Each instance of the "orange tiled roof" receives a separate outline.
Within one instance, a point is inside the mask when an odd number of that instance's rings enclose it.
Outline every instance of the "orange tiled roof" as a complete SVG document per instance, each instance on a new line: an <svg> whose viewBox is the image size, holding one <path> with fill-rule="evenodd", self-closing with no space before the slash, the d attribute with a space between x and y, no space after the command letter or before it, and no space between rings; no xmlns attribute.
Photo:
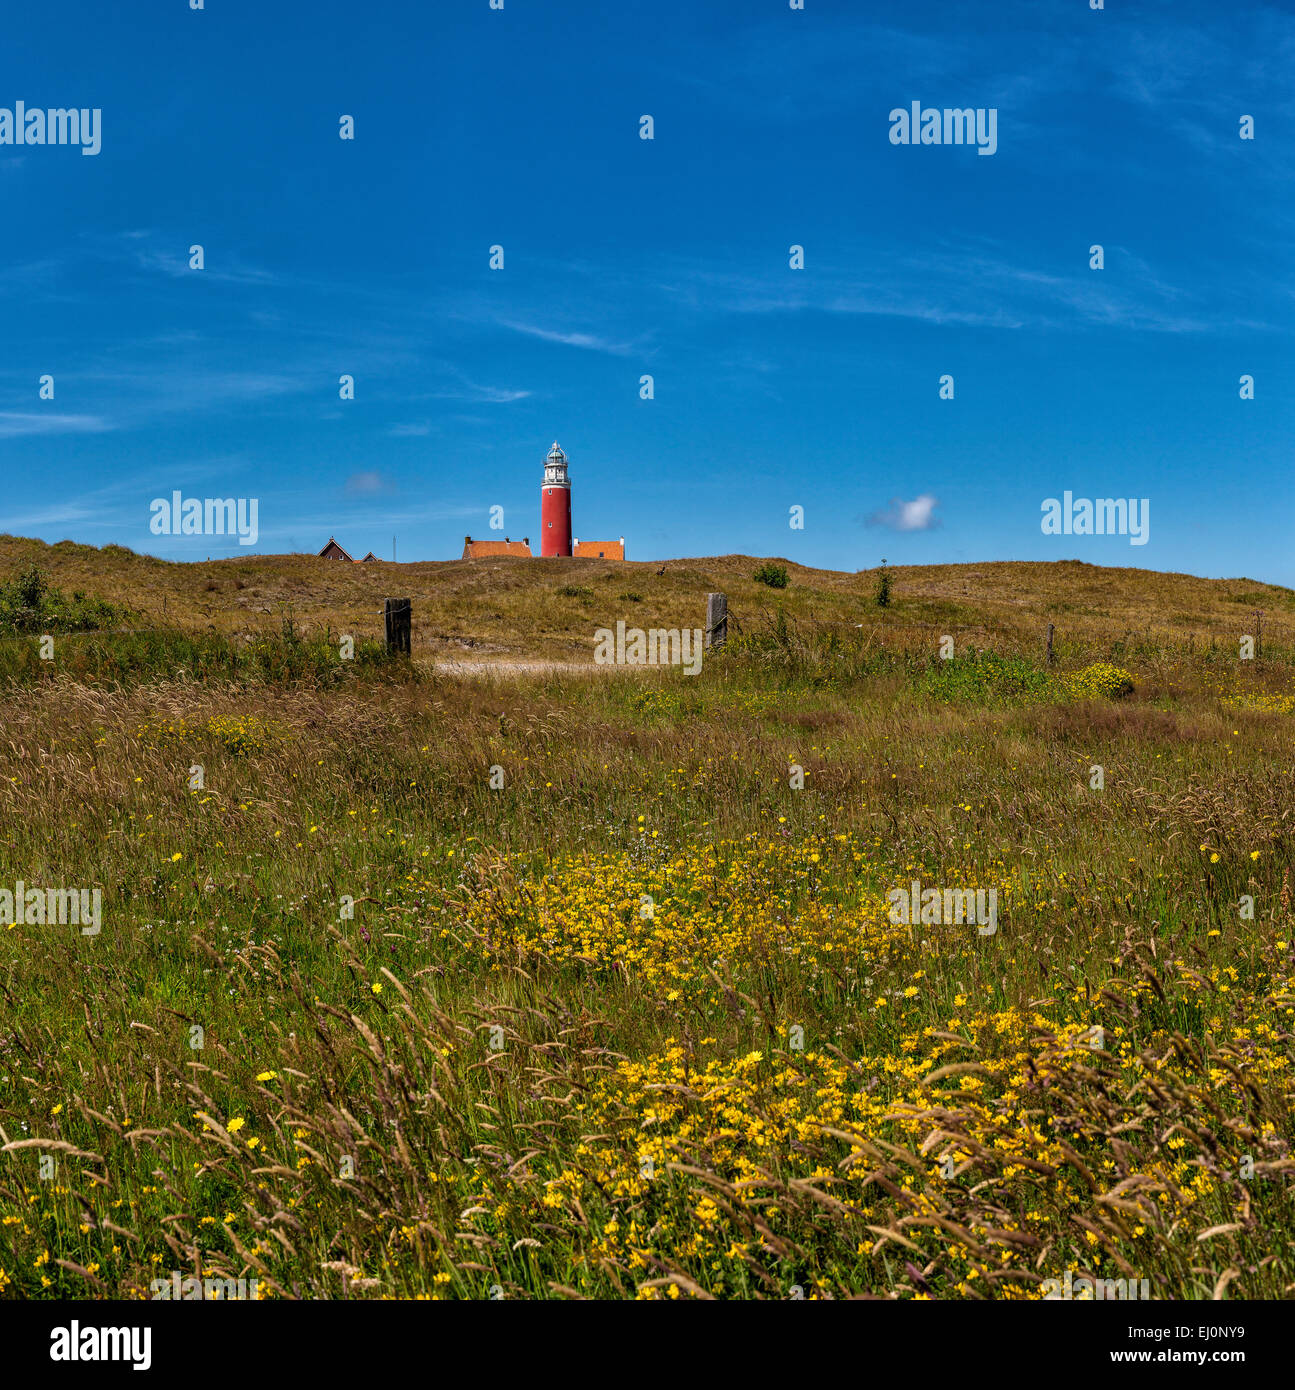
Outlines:
<svg viewBox="0 0 1295 1390"><path fill-rule="evenodd" d="M573 556L579 558L605 558L624 561L624 543L620 541L593 542L586 541L577 541L573 547Z"/></svg>
<svg viewBox="0 0 1295 1390"><path fill-rule="evenodd" d="M474 540L469 536L465 536L465 544L462 558L466 559L499 556L511 556L531 558L532 554L528 539L519 542L491 540Z"/></svg>

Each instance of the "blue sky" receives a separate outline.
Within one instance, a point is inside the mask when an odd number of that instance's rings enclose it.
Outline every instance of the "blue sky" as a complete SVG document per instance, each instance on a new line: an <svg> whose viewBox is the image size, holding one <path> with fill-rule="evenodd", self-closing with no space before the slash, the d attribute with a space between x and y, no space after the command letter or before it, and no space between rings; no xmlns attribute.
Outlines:
<svg viewBox="0 0 1295 1390"><path fill-rule="evenodd" d="M248 552L228 538L151 535L150 501L171 495L258 498L260 551L317 550L331 533L354 553L452 559L502 505L507 535L537 539L541 463L555 437L570 455L576 536L626 539L630 559L747 552L851 571L876 564L1060 558L1295 584L1291 298L1295 292L1295 16L1273 4L1043 0L976 5L704 0L614 5L602 0L443 0L375 5L158 0L121 10L55 0L8 16L0 107L101 107L103 150L0 145L0 458L0 531L133 548L181 560ZM1149 498L1151 539L1042 535L1040 503L1062 495ZM890 111L912 104L997 109L998 149L891 144ZM338 399L341 374L355 377L355 400ZM354 116L355 140L339 140L340 115ZM188 269L190 245L204 246L205 269ZM55 377L54 400L37 398L43 373ZM1104 246L1105 270L1089 269L1091 244Z"/></svg>

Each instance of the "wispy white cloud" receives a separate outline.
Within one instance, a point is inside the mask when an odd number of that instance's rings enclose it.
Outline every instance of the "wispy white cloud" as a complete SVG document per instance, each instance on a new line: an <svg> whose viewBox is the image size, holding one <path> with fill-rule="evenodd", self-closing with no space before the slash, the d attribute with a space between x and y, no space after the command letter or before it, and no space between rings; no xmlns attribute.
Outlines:
<svg viewBox="0 0 1295 1390"><path fill-rule="evenodd" d="M877 248L859 251L851 263L815 265L813 275L776 269L760 273L693 264L676 269L660 280L659 290L686 308L697 313L771 314L816 313L897 317L933 323L1014 329L1033 328L1118 327L1166 334L1272 327L1249 310L1257 298L1256 287L1235 276L1221 296L1210 304L1166 279L1142 258L1128 256L1117 245L1106 246L1107 272L1089 270L1086 244L1073 250L1073 273L1025 264L1019 254L994 243L970 241L955 248L943 243L900 252ZM869 274L860 276L857 265L869 264Z"/></svg>
<svg viewBox="0 0 1295 1390"><path fill-rule="evenodd" d="M252 402L317 391L336 382L337 376L320 367L314 373L302 366L290 371L257 371L206 367L181 359L154 362L129 369L93 368L77 375L82 380L117 389L133 418L222 407L235 402Z"/></svg>
<svg viewBox="0 0 1295 1390"><path fill-rule="evenodd" d="M620 356L629 355L634 349L632 344L614 342L593 333L549 329L537 325L510 320L498 319L499 326L549 342Z"/></svg>
<svg viewBox="0 0 1295 1390"><path fill-rule="evenodd" d="M265 286L275 284L279 277L273 272L248 265L235 255L209 257L204 247L204 265L202 270L191 269L189 247L171 249L155 247L139 247L134 253L133 259L139 268L148 272L158 272L174 278L194 276L200 279L223 283Z"/></svg>
<svg viewBox="0 0 1295 1390"><path fill-rule="evenodd" d="M454 400L486 404L508 404L531 397L532 392L524 389L503 388L479 385L460 376L461 386L442 389L427 393L429 399Z"/></svg>
<svg viewBox="0 0 1295 1390"><path fill-rule="evenodd" d="M35 435L101 433L117 428L113 423L97 415L0 411L0 437L15 437Z"/></svg>
<svg viewBox="0 0 1295 1390"><path fill-rule="evenodd" d="M97 524L114 525L118 518L107 519L96 509L76 502L68 501L18 514L0 512L0 533L20 535L38 527L76 523L82 526L93 526Z"/></svg>

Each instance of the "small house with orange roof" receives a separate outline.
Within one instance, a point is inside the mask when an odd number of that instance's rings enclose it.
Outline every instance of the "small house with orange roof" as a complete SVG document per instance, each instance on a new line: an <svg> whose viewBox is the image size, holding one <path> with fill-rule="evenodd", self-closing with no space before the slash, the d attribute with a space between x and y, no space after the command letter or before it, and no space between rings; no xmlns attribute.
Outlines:
<svg viewBox="0 0 1295 1390"><path fill-rule="evenodd" d="M493 540L474 540L471 536L466 535L462 559L472 559L503 556L510 556L522 558L533 558L528 537L519 542L513 542L506 537L503 541Z"/></svg>
<svg viewBox="0 0 1295 1390"><path fill-rule="evenodd" d="M625 557L624 549L625 543L623 535L617 542L581 541L577 539L573 541L573 558L603 558L624 561Z"/></svg>

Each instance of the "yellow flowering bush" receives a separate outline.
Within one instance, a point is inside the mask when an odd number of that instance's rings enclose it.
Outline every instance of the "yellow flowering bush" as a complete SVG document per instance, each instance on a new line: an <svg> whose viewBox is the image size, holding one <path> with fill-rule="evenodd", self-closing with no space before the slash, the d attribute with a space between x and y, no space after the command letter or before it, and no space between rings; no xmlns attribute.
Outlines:
<svg viewBox="0 0 1295 1390"><path fill-rule="evenodd" d="M1107 662L1097 662L1059 678L1058 684L1066 697L1072 699L1119 698L1131 694L1134 689L1133 677L1127 670Z"/></svg>
<svg viewBox="0 0 1295 1390"><path fill-rule="evenodd" d="M1222 697L1222 702L1227 708L1245 712L1287 714L1295 713L1295 695L1287 694L1249 693Z"/></svg>
<svg viewBox="0 0 1295 1390"><path fill-rule="evenodd" d="M141 743L154 747L175 747L201 740L213 740L234 756L244 756L261 751L271 743L281 741L284 736L283 726L276 721L253 716L236 716L214 715L203 721L191 723L183 718L155 720L137 727L136 736Z"/></svg>

